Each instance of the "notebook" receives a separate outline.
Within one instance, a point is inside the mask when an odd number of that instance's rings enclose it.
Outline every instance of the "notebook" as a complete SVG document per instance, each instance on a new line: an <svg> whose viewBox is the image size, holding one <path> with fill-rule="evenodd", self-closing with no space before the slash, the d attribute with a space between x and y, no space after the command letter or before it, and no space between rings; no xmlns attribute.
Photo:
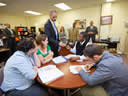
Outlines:
<svg viewBox="0 0 128 96"><path fill-rule="evenodd" d="M38 75L43 83L50 83L63 76L64 76L64 73L58 69L55 65L49 65L38 69Z"/></svg>
<svg viewBox="0 0 128 96"><path fill-rule="evenodd" d="M52 61L56 64L58 64L63 63L68 61L68 59L63 56L59 56L52 59Z"/></svg>
<svg viewBox="0 0 128 96"><path fill-rule="evenodd" d="M82 67L82 69L86 72L91 72L89 71L91 70L87 71L84 67L86 66L84 65L73 65L69 67L70 72L72 72L74 74L79 74L79 72L75 69L78 67Z"/></svg>
<svg viewBox="0 0 128 96"><path fill-rule="evenodd" d="M66 56L65 57L65 58L70 59L72 57L79 57L81 55L70 54Z"/></svg>

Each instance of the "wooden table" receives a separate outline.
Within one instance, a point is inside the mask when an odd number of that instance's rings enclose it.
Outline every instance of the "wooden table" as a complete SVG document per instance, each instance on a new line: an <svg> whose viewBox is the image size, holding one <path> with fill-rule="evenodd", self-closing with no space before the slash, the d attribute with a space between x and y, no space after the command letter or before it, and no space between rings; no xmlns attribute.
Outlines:
<svg viewBox="0 0 128 96"><path fill-rule="evenodd" d="M7 48L0 48L0 52L6 52L10 50Z"/></svg>
<svg viewBox="0 0 128 96"><path fill-rule="evenodd" d="M60 64L57 64L56 67L60 69L64 74L64 76L60 78L59 79L52 82L46 85L47 84L42 83L42 82L38 76L37 80L42 84L45 85L50 88L63 89L64 89L65 96L71 96L70 91L70 89L83 87L83 86L87 85L87 83L83 81L79 74L77 75L72 74L69 69L69 66L72 65L81 65L81 63L79 62L72 62L68 61L68 62ZM52 64L53 64L55 63L51 62L47 64L42 66L42 67L45 66ZM95 69L93 69L92 68L91 73L94 72ZM85 63L87 62L86 60Z"/></svg>
<svg viewBox="0 0 128 96"><path fill-rule="evenodd" d="M60 89L64 89L64 92L65 96L71 96L70 89L83 87L83 86L87 85L87 83L83 81L79 74L75 75L70 72L69 67L69 66L74 65L81 65L81 62L73 62L69 61L61 64L56 64L56 67L61 70L64 74L64 76L55 81L54 81L51 83L46 85L47 84L42 83L42 82L38 76L37 79L41 84L48 86L46 87ZM69 50L65 49L67 48L62 48L59 53L64 56L70 54ZM55 65L54 64L52 61L47 64L41 66L41 67L46 66L51 64ZM95 69L93 69L92 68L91 73L94 72ZM90 61L85 61L85 63L89 62Z"/></svg>

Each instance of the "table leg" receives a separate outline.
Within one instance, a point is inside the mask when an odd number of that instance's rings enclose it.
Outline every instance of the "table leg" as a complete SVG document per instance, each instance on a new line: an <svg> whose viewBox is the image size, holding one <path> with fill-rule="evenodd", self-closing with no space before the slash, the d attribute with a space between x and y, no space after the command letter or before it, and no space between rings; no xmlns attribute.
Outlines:
<svg viewBox="0 0 128 96"><path fill-rule="evenodd" d="M71 94L70 89L67 89L67 96L71 96Z"/></svg>
<svg viewBox="0 0 128 96"><path fill-rule="evenodd" d="M67 96L67 91L68 90L64 89L64 96Z"/></svg>

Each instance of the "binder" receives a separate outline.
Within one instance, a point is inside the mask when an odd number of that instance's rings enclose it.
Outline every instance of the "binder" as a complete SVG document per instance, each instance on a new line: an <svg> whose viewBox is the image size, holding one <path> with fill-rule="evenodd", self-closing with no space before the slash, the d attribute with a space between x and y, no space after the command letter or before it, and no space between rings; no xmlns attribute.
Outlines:
<svg viewBox="0 0 128 96"><path fill-rule="evenodd" d="M46 84L48 84L54 81L63 76L64 76L64 73L57 68L56 67L55 65L49 65L38 69L38 75L42 82Z"/></svg>

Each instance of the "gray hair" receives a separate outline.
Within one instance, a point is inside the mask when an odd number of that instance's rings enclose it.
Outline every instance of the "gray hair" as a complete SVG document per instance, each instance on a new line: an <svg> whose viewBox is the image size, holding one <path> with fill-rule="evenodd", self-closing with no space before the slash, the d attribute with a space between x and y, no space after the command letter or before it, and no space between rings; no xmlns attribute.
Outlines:
<svg viewBox="0 0 128 96"><path fill-rule="evenodd" d="M49 14L50 15L54 14L52 13L57 13L56 10L51 10Z"/></svg>

